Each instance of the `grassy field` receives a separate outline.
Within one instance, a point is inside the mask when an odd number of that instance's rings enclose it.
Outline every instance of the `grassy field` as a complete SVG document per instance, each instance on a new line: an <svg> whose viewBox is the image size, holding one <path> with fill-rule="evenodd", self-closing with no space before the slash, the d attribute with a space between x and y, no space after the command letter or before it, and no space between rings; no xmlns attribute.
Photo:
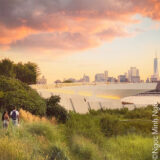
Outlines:
<svg viewBox="0 0 160 160"><path fill-rule="evenodd" d="M125 109L119 110L91 111L90 113L82 115L74 113L69 113L69 117L68 121L64 124L56 124L48 120L37 118L35 121L32 115L28 116L28 121L22 118L21 122L20 127L15 128L10 124L8 130L2 129L2 125L0 122L0 160L152 160L152 154L153 138L151 134L151 117L152 111L151 107L146 108L148 109L143 109L131 111ZM33 121L29 121L30 118Z"/></svg>

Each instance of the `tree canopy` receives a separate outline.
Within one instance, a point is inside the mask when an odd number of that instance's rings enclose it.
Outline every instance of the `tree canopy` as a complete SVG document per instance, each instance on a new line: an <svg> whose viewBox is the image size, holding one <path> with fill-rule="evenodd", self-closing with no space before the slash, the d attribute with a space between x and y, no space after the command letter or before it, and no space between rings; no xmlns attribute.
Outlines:
<svg viewBox="0 0 160 160"><path fill-rule="evenodd" d="M13 78L6 77L4 76L0 76L0 109L2 110L6 109L9 111L13 109L13 106L15 106L18 108L22 108L36 115L44 115L46 112L46 103L44 99L40 97L40 95L34 90L26 84L20 81Z"/></svg>
<svg viewBox="0 0 160 160"><path fill-rule="evenodd" d="M8 59L4 59L0 61L0 75L4 75L3 76L15 78L19 80L28 84L36 84L37 80L38 77L40 72L39 73L39 69L37 65L37 64L29 62L24 64L21 62L20 62L17 64L16 64L12 61Z"/></svg>

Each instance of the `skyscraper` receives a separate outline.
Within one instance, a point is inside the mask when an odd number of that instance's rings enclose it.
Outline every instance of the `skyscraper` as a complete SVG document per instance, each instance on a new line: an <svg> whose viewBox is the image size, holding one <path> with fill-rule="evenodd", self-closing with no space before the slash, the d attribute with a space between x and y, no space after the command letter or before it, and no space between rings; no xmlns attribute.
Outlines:
<svg viewBox="0 0 160 160"><path fill-rule="evenodd" d="M150 79L151 82L157 82L159 79L158 66L158 60L157 55L155 55L153 67L153 74Z"/></svg>
<svg viewBox="0 0 160 160"><path fill-rule="evenodd" d="M104 71L104 78L106 82L108 78L108 71Z"/></svg>
<svg viewBox="0 0 160 160"><path fill-rule="evenodd" d="M131 67L129 71L128 72L128 80L133 83L140 82L139 70L135 67Z"/></svg>
<svg viewBox="0 0 160 160"><path fill-rule="evenodd" d="M159 76L158 71L158 60L157 55L154 59L154 73L152 74L156 75L154 76L158 78L158 74Z"/></svg>

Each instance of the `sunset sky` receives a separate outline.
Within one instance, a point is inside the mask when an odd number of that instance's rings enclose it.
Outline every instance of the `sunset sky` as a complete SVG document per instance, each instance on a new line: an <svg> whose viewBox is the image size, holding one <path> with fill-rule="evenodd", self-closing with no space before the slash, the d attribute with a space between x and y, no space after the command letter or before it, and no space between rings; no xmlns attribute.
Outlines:
<svg viewBox="0 0 160 160"><path fill-rule="evenodd" d="M105 70L109 70L109 76L118 76L118 75L128 71L131 66L137 67L140 71L141 79L145 79L153 73L153 60L156 50L160 59L160 0L0 0L0 59L5 58L9 58L16 62L22 61L23 62L31 61L37 63L39 66L42 74L47 78L49 83L53 82L57 79L63 80L65 78L73 77L78 79L82 77L84 73L94 79L95 73L100 73Z"/></svg>

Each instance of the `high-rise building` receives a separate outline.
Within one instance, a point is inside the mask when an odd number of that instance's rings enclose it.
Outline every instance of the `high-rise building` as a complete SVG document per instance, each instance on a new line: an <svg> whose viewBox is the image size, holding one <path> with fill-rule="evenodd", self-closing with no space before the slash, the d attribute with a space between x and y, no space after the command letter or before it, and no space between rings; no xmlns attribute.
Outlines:
<svg viewBox="0 0 160 160"><path fill-rule="evenodd" d="M108 78L108 71L104 71L104 78L106 82Z"/></svg>
<svg viewBox="0 0 160 160"><path fill-rule="evenodd" d="M129 82L135 83L140 82L139 70L135 67L131 67L129 71L128 72L128 78Z"/></svg>
<svg viewBox="0 0 160 160"><path fill-rule="evenodd" d="M96 74L95 77L95 81L98 82L104 82L105 80L105 75L102 73L98 73L100 74Z"/></svg>
<svg viewBox="0 0 160 160"><path fill-rule="evenodd" d="M156 78L157 76L157 79L159 75L158 70L158 60L157 55L154 59L154 73L153 73Z"/></svg>
<svg viewBox="0 0 160 160"><path fill-rule="evenodd" d="M150 79L151 82L157 82L159 79L158 66L158 59L156 55L154 59L153 70L153 74Z"/></svg>

